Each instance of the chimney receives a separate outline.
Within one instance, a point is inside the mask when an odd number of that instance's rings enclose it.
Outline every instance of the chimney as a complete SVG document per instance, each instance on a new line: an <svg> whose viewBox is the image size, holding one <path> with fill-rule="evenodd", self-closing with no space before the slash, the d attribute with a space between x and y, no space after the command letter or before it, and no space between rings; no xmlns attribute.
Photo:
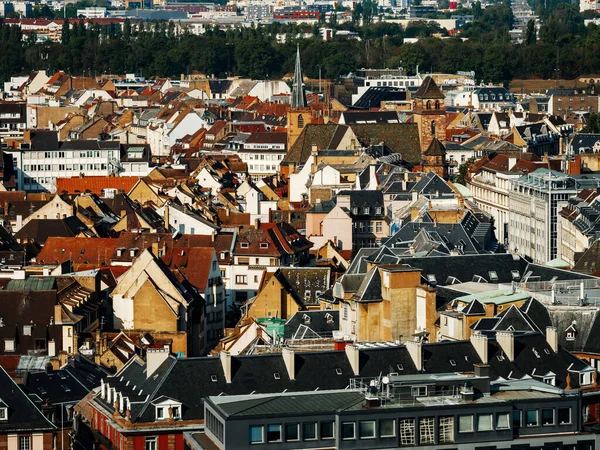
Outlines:
<svg viewBox="0 0 600 450"><path fill-rule="evenodd" d="M225 351L221 351L219 355L220 357L221 363L226 381L227 383L231 383L232 379L231 360L231 355L229 352Z"/></svg>
<svg viewBox="0 0 600 450"><path fill-rule="evenodd" d="M170 220L169 213L169 206L170 205L166 204L164 210L164 226L168 233L169 229L170 231L169 218Z"/></svg>
<svg viewBox="0 0 600 450"><path fill-rule="evenodd" d="M423 371L423 360L422 343L417 341L405 341L405 345L418 371Z"/></svg>
<svg viewBox="0 0 600 450"><path fill-rule="evenodd" d="M260 226L261 222L259 218L256 218L254 222L255 222L255 229L257 229L258 230Z"/></svg>
<svg viewBox="0 0 600 450"><path fill-rule="evenodd" d="M489 377L490 375L490 366L486 364L474 364L474 375L480 377Z"/></svg>
<svg viewBox="0 0 600 450"><path fill-rule="evenodd" d="M164 361L166 361L170 354L169 348L161 347L163 348L148 348L146 355L146 375L148 379L158 368Z"/></svg>
<svg viewBox="0 0 600 450"><path fill-rule="evenodd" d="M514 361L514 334L510 331L497 331L496 334L496 339L498 343L503 351L505 355L511 362Z"/></svg>
<svg viewBox="0 0 600 450"><path fill-rule="evenodd" d="M470 338L471 343L481 360L483 364L488 364L489 360L488 351L488 338L486 335L478 334L472 334Z"/></svg>
<svg viewBox="0 0 600 450"><path fill-rule="evenodd" d="M295 380L295 351L291 349L287 348L282 348L282 354L284 361L290 380Z"/></svg>
<svg viewBox="0 0 600 450"><path fill-rule="evenodd" d="M552 326L548 326L547 328L546 326L546 338L549 345L556 354L558 351L558 335L557 328Z"/></svg>
<svg viewBox="0 0 600 450"><path fill-rule="evenodd" d="M354 375L357 376L359 375L359 350L357 344L348 344L345 348L346 355L352 368Z"/></svg>

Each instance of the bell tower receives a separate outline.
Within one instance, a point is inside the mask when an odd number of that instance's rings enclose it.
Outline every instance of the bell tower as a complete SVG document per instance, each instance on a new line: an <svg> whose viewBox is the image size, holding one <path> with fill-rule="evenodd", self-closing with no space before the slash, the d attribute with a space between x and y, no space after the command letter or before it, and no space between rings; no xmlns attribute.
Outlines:
<svg viewBox="0 0 600 450"><path fill-rule="evenodd" d="M297 52L291 98L291 107L287 115L287 147L289 151L299 136L306 125L312 123L312 112L307 106L307 102L304 87L303 76L300 57L299 46L297 46Z"/></svg>
<svg viewBox="0 0 600 450"><path fill-rule="evenodd" d="M445 180L449 180L449 164L446 159L446 150L443 144L435 137L434 137L426 151L422 153L422 169L423 173L433 172Z"/></svg>
<svg viewBox="0 0 600 450"><path fill-rule="evenodd" d="M444 95L431 76L427 76L419 88L414 95L414 120L418 126L422 156L428 148L435 137L441 142L446 142L446 115L444 101Z"/></svg>

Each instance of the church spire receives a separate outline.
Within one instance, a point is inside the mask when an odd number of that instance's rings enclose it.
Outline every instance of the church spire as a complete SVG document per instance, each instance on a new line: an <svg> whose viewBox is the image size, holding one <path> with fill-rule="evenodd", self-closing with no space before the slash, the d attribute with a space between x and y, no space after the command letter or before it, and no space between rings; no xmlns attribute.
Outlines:
<svg viewBox="0 0 600 450"><path fill-rule="evenodd" d="M296 60L294 77L292 89L291 106L293 108L303 108L307 106L306 98L304 88L303 78L301 66L300 57L299 45L297 45L297 53Z"/></svg>

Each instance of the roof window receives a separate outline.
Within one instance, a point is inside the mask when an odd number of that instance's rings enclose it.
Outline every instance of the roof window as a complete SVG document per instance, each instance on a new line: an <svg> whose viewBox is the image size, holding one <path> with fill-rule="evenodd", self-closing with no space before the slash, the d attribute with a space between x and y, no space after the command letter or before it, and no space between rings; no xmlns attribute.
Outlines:
<svg viewBox="0 0 600 450"><path fill-rule="evenodd" d="M278 373L274 373L273 375L275 380L280 380L280 374Z"/></svg>
<svg viewBox="0 0 600 450"><path fill-rule="evenodd" d="M218 380L217 375L211 375L211 381L216 383Z"/></svg>
<svg viewBox="0 0 600 450"><path fill-rule="evenodd" d="M342 370L343 369L339 368L334 369L336 370L336 374L338 375L342 375Z"/></svg>
<svg viewBox="0 0 600 450"><path fill-rule="evenodd" d="M489 271L488 273L491 281L498 281L498 276L496 271Z"/></svg>

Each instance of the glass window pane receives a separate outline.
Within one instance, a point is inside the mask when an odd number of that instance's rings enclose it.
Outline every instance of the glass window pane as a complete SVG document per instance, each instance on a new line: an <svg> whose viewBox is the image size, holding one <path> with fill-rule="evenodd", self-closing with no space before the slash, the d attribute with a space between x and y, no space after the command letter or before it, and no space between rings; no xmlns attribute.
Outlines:
<svg viewBox="0 0 600 450"><path fill-rule="evenodd" d="M368 438L374 438L375 436L375 421L361 421L359 427L359 435L361 439Z"/></svg>
<svg viewBox="0 0 600 450"><path fill-rule="evenodd" d="M342 438L345 439L355 439L355 423L353 422L346 422L342 424Z"/></svg>
<svg viewBox="0 0 600 450"><path fill-rule="evenodd" d="M459 432L473 432L473 416L471 415L462 415L464 416L459 416Z"/></svg>
<svg viewBox="0 0 600 450"><path fill-rule="evenodd" d="M571 409L569 408L558 408L558 421L559 425L570 424L571 422Z"/></svg>
<svg viewBox="0 0 600 450"><path fill-rule="evenodd" d="M298 441L299 439L299 424L295 423L289 423L285 425L286 442L287 441Z"/></svg>
<svg viewBox="0 0 600 450"><path fill-rule="evenodd" d="M527 410L526 413L526 426L538 426L538 411L536 410Z"/></svg>
<svg viewBox="0 0 600 450"><path fill-rule="evenodd" d="M334 437L334 422L322 422L321 425L321 439L333 439Z"/></svg>
<svg viewBox="0 0 600 450"><path fill-rule="evenodd" d="M454 416L444 416L439 418L438 429L438 438L440 444L447 443L454 443Z"/></svg>
<svg viewBox="0 0 600 450"><path fill-rule="evenodd" d="M516 410L514 411L513 412L513 427L516 428L520 427L521 425L521 421L522 415L521 417L522 412L520 410Z"/></svg>
<svg viewBox="0 0 600 450"><path fill-rule="evenodd" d="M542 425L554 425L554 409L549 408L551 409L542 409Z"/></svg>
<svg viewBox="0 0 600 450"><path fill-rule="evenodd" d="M501 413L496 415L496 429L508 429L509 427L509 417L508 413Z"/></svg>
<svg viewBox="0 0 600 450"><path fill-rule="evenodd" d="M314 440L317 438L316 433L316 423L314 422L309 422L307 423L303 423L303 439L306 440Z"/></svg>
<svg viewBox="0 0 600 450"><path fill-rule="evenodd" d="M478 431L491 431L492 429L492 414L482 414L478 415Z"/></svg>
<svg viewBox="0 0 600 450"><path fill-rule="evenodd" d="M250 426L249 429L250 439L250 443L262 443L263 441L263 427L261 426Z"/></svg>
<svg viewBox="0 0 600 450"><path fill-rule="evenodd" d="M282 431L282 429L281 425L276 425L270 424L272 425L267 425L267 442L280 442L282 437L281 435Z"/></svg>
<svg viewBox="0 0 600 450"><path fill-rule="evenodd" d="M380 437L391 437L395 436L395 423L394 419L383 419L379 421L379 431Z"/></svg>

